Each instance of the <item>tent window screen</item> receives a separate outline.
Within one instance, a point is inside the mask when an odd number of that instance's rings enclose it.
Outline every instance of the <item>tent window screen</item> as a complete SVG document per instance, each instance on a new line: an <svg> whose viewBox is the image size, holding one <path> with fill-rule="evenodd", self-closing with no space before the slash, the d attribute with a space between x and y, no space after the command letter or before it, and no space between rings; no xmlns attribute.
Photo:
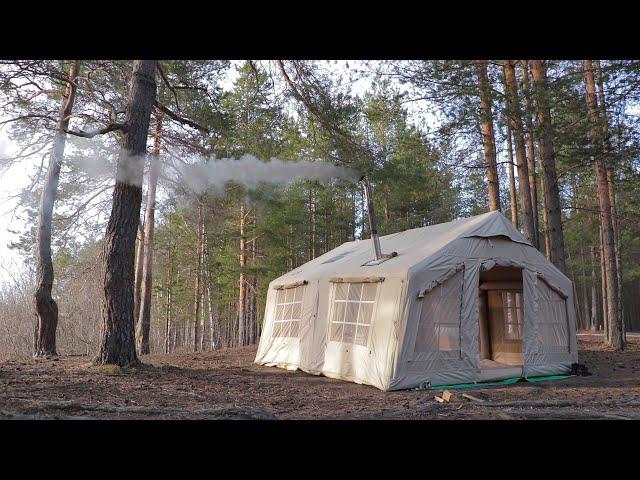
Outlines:
<svg viewBox="0 0 640 480"><path fill-rule="evenodd" d="M300 322L302 314L302 302L305 285L303 285L292 288L277 290L275 318L273 332L273 337L289 338L298 338Z"/></svg>
<svg viewBox="0 0 640 480"><path fill-rule="evenodd" d="M450 352L460 355L460 327L462 296L463 271L460 271L444 283L431 290L423 299L420 320L414 349L414 353L445 352Z"/></svg>
<svg viewBox="0 0 640 480"><path fill-rule="evenodd" d="M378 287L378 283L336 283L334 289L334 303L332 311L330 341L367 346L369 339L374 307Z"/></svg>
<svg viewBox="0 0 640 480"><path fill-rule="evenodd" d="M523 302L523 297L521 292L510 291L502 292L502 301L504 324L504 338L507 340L522 340L523 336L524 315Z"/></svg>
<svg viewBox="0 0 640 480"><path fill-rule="evenodd" d="M553 290L543 281L538 281L538 306L540 331L544 350L554 353L562 353L569 350L569 330L566 300Z"/></svg>

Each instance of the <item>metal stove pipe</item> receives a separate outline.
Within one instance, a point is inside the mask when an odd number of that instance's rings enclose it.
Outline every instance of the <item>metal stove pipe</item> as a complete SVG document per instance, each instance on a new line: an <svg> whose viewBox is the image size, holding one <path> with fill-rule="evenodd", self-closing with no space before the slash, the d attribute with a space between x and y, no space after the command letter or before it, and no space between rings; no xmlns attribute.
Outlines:
<svg viewBox="0 0 640 480"><path fill-rule="evenodd" d="M376 261L379 260L383 257L381 250L380 242L375 219L373 199L372 197L370 181L363 175L358 182L364 185L364 191L366 199L369 222L370 226L371 236Z"/></svg>

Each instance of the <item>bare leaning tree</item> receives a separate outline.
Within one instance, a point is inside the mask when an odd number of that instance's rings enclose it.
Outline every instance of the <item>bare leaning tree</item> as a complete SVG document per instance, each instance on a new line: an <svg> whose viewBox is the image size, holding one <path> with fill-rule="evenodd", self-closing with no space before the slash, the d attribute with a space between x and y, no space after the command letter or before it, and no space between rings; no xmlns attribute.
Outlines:
<svg viewBox="0 0 640 480"><path fill-rule="evenodd" d="M34 299L37 320L34 338L34 357L45 357L57 355L56 346L56 330L58 322L58 307L52 296L52 290L54 279L54 272L51 247L53 210L58 188L66 141L66 130L68 129L76 94L76 80L79 74L80 62L76 60L71 64L66 89L62 99L60 114L49 159L49 163L44 185L40 199L36 245L36 269L37 275Z"/></svg>

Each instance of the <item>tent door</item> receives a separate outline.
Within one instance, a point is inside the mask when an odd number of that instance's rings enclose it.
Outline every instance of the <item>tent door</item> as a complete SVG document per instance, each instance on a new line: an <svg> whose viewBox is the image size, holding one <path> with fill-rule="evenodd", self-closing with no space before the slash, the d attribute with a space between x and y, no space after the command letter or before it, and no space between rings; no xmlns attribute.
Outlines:
<svg viewBox="0 0 640 480"><path fill-rule="evenodd" d="M522 285L522 275L520 269L503 267L496 267L486 272L482 272L480 278L479 299L479 347L481 366L481 376L483 381L522 376L523 355L524 308Z"/></svg>

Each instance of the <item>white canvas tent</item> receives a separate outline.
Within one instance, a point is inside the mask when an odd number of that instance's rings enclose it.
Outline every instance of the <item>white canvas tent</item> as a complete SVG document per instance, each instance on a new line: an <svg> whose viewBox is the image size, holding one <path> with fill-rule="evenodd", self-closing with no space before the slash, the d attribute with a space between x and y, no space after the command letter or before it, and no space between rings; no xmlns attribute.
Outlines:
<svg viewBox="0 0 640 480"><path fill-rule="evenodd" d="M370 239L345 243L331 251L272 281L269 286L263 328L255 363L308 372L370 385L386 391L428 385L433 386L475 382L518 376L526 377L567 373L577 358L575 307L571 281L525 240L501 213L491 213L380 237L382 252L397 252L397 256L374 263Z"/></svg>

